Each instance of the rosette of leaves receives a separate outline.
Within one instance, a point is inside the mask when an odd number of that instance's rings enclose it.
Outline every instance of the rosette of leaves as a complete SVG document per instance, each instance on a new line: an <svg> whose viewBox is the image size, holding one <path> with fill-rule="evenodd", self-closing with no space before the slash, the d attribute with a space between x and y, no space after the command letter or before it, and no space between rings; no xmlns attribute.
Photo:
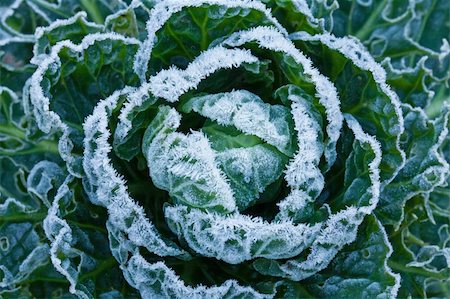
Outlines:
<svg viewBox="0 0 450 299"><path fill-rule="evenodd" d="M54 265L53 283L67 281L69 292L80 297L254 298L331 297L394 297L402 295L443 296L448 290L448 215L444 201L448 174L448 108L432 121L413 100L407 100L390 76L355 37L336 37L330 33L337 7L320 1L168 0L107 3L90 1L52 3L53 12L71 11L74 15L37 29L27 42L33 46L32 58L24 58L31 71L19 83L6 81L2 96L5 149L1 160L14 164L26 186L20 196L10 192L2 207L21 204L33 198L33 209L17 211L26 215L1 222L11 233L26 222L41 250L38 259L32 244L19 258L22 268L15 267L10 236L0 240L4 293L12 296L26 293L39 297L55 287L49 284L37 290L39 271ZM21 164L14 153L23 148L35 163ZM17 119L28 122L27 127L17 122L12 106L21 102L23 110ZM34 1L17 1L40 13ZM7 191L20 183L1 180ZM427 223L426 228L439 232L431 237L418 223ZM408 290L412 284L418 291L412 295Z"/></svg>

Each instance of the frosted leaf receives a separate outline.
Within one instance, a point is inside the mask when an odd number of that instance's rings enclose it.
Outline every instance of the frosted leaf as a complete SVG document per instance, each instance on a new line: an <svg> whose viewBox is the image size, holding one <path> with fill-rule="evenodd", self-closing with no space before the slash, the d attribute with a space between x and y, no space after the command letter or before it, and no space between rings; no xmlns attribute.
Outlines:
<svg viewBox="0 0 450 299"><path fill-rule="evenodd" d="M414 260L406 265L409 267L424 267L428 269L436 269L432 264L437 258L441 257L445 259L447 268L450 268L450 248L446 247L444 248L439 248L439 246L433 245L426 245L421 247L417 254L415 254Z"/></svg>
<svg viewBox="0 0 450 299"><path fill-rule="evenodd" d="M113 27L112 25L114 21L123 16L127 15L128 12L133 12L133 13L139 9L141 9L149 14L149 10L147 9L145 4L140 0L132 0L130 4L129 3L126 7L119 9L118 9L113 13L106 16L104 23L104 28L109 29ZM152 2L161 2L161 0L152 0Z"/></svg>
<svg viewBox="0 0 450 299"><path fill-rule="evenodd" d="M186 253L170 242L163 240L152 223L146 218L143 209L137 205L127 192L126 183L118 174L114 169L108 156L111 150L108 140L110 136L110 132L108 129L108 118L121 97L135 90L134 88L127 88L116 92L112 95L98 104L94 110L93 114L87 118L83 126L85 134L83 167L92 189L90 195L90 199L94 204L101 205L107 208L110 215L110 223L119 230L129 235L130 241L137 246L145 246L149 251L161 256L186 256Z"/></svg>
<svg viewBox="0 0 450 299"><path fill-rule="evenodd" d="M227 182L224 173L217 167L215 154L210 145L208 140L202 133L193 131L190 135L174 132L179 125L181 117L175 109L165 106L161 106L156 116L145 132L143 144L143 152L147 160L150 175L155 186L168 191L170 195L176 202L180 202L193 207L212 209L228 213L236 210L236 206L231 188Z"/></svg>
<svg viewBox="0 0 450 299"><path fill-rule="evenodd" d="M147 22L147 37L137 53L134 65L134 69L143 82L146 80L146 73L150 59L151 59L153 47L156 41L156 34L170 18L174 14L187 7L198 7L205 4L212 5L221 5L230 8L245 8L254 9L260 11L282 32L286 35L288 34L285 30L271 14L271 13L263 4L258 1L246 0L192 0L188 2L181 0L166 0L156 4L154 8L150 11L149 18Z"/></svg>
<svg viewBox="0 0 450 299"><path fill-rule="evenodd" d="M315 225L303 224L295 225L289 222L271 223L266 222L259 218L252 218L248 216L239 214L233 214L226 216L215 213L203 212L197 209L190 209L184 206L165 207L165 216L171 230L188 243L191 249L204 256L213 257L231 264L236 264L259 257L263 257L271 259L283 259L296 256L313 243L322 228L320 223Z"/></svg>
<svg viewBox="0 0 450 299"><path fill-rule="evenodd" d="M371 55L359 41L351 37L345 37L339 38L327 33L314 35L312 36L305 32L298 32L290 35L291 40L316 41L320 41L320 43L325 45L330 48L337 51L352 61L352 63L361 69L370 72L380 89L387 97L395 111L396 119L389 124L388 133L396 135L396 146L402 159L401 164L397 166L393 174L382 184L388 184L403 167L405 163L405 154L400 147L400 137L404 130L404 124L403 115L401 109L401 103L397 95L386 82L387 81L386 72L381 65L377 63ZM383 109L389 109L387 107Z"/></svg>
<svg viewBox="0 0 450 299"><path fill-rule="evenodd" d="M341 126L342 128L343 117L339 107L339 103L337 91L333 84L314 67L311 61L303 53L296 49L292 42L276 29L272 27L265 27L261 26L245 31L237 32L226 39L221 43L223 46L238 47L250 42L254 42L258 43L259 47L286 54L293 57L297 63L303 66L305 75L309 76L310 80L314 83L319 101L325 108L326 118L328 122L326 130L328 137L326 141L325 155L329 168L333 164L336 158L336 153L335 146L340 134Z"/></svg>
<svg viewBox="0 0 450 299"><path fill-rule="evenodd" d="M259 144L251 147L234 148L222 151L217 153L217 161L220 167L229 179L229 183L234 192L234 196L237 205L241 211L247 208L259 199L261 193L270 188L270 184L274 183L281 176L288 158L278 153L272 148L264 144Z"/></svg>
<svg viewBox="0 0 450 299"><path fill-rule="evenodd" d="M110 220L106 220L106 228L108 233L109 245L111 253L120 265L125 265L130 257L129 253L134 251L138 248L136 244L133 243L130 239L126 237L124 231L120 230L116 225L112 224Z"/></svg>
<svg viewBox="0 0 450 299"><path fill-rule="evenodd" d="M0 230L0 273L1 277L0 284L0 292L4 289L12 287L24 280L35 270L48 262L49 246L40 242L38 234L30 222L23 222L19 223L2 223ZM4 216L5 205L12 207L14 199L10 199L0 205L0 215Z"/></svg>
<svg viewBox="0 0 450 299"><path fill-rule="evenodd" d="M199 55L185 70L181 70L175 67L161 71L149 79L151 93L155 96L165 99L170 102L176 102L180 96L189 90L196 87L203 79L220 69L225 69L239 66L244 63L255 63L259 60L251 54L249 50L235 49L227 49L221 46L217 46L206 51Z"/></svg>
<svg viewBox="0 0 450 299"><path fill-rule="evenodd" d="M122 142L125 138L131 129L132 124L133 110L137 109L145 104L150 105L156 100L154 96L149 96L150 91L155 97L161 97L171 102L177 101L180 96L189 90L195 88L204 79L218 70L238 67L244 63L253 63L257 62L257 58L248 51L237 49L228 49L221 47L216 47L206 51L201 54L184 70L173 68L164 70L153 76L137 90L128 96L128 100L121 110L115 136L118 142Z"/></svg>
<svg viewBox="0 0 450 299"><path fill-rule="evenodd" d="M221 125L226 126L233 126L244 133L257 136L268 143L274 146L280 151L288 156L292 156L295 149L293 128L289 109L280 105L273 105L265 103L260 97L250 92L243 90L237 90L237 91L194 97L184 104L182 108L185 112L195 111L201 115L215 121Z"/></svg>
<svg viewBox="0 0 450 299"><path fill-rule="evenodd" d="M221 285L206 287L201 285L194 287L186 286L173 270L169 269L163 262L150 263L142 257L134 244L127 238L128 237L109 221L106 224L109 235L111 249L114 256L120 263L125 278L130 285L138 290L143 298L187 298L233 298L237 297L254 298L273 298L273 294L263 294L256 291L253 288L240 286L235 280L228 280Z"/></svg>
<svg viewBox="0 0 450 299"><path fill-rule="evenodd" d="M60 217L60 201L64 201L73 196L68 184L74 179L70 175L61 186L58 191L48 211L48 214L43 223L45 234L51 243L50 250L50 256L52 263L56 270L62 274L68 281L70 285L69 288L70 293L74 294L83 299L87 299L93 296L83 285L79 284L78 279L81 269L92 269L96 267L96 263L94 259L81 251L72 247L74 240L73 232L67 221ZM80 259L77 265L73 260L77 257ZM59 167L54 164L53 167Z"/></svg>
<svg viewBox="0 0 450 299"><path fill-rule="evenodd" d="M391 183L383 187L379 203L377 207L377 214L384 223L388 223L398 228L402 222L405 214L403 207L407 201L415 196L420 195L427 197L435 188L444 184L449 173L449 164L440 151L441 151L449 135L450 105L442 105L440 116L431 121L421 108L412 107L408 104L402 104L405 126L406 130L402 136L402 147L407 151L407 158L403 167Z"/></svg>
<svg viewBox="0 0 450 299"><path fill-rule="evenodd" d="M279 208L279 212L276 219L280 221L285 220L285 221L290 220L296 223L307 220L310 216L311 217L314 210L313 203L314 205L314 199L303 190L294 189L287 197L280 201L277 205Z"/></svg>
<svg viewBox="0 0 450 299"><path fill-rule="evenodd" d="M365 215L359 212L356 208L351 207L332 216L326 221L320 234L310 248L310 252L307 258L303 261L292 260L281 266L281 270L287 275L285 276L297 281L301 280L325 268L340 250L343 246L352 242L356 237L357 229Z"/></svg>
<svg viewBox="0 0 450 299"><path fill-rule="evenodd" d="M322 118L320 112L314 104L312 98L300 88L294 85L287 85L278 89L274 94L281 99L285 105L291 104L291 112L294 123L294 127L297 133L298 145L298 151L288 165L285 171L285 179L288 185L292 190L290 195L284 199L278 204L280 211L277 215L277 219L289 219L297 222L306 220L312 215L313 209L313 202L322 191L325 183L319 164L324 151L322 125Z"/></svg>
<svg viewBox="0 0 450 299"><path fill-rule="evenodd" d="M372 213L378 203L380 192L380 184L379 167L381 159L381 151L380 144L371 136L363 132L362 128L356 120L351 115L346 115L346 122L355 135L355 142L362 145L367 144L375 156L368 162L369 174L364 173L360 174L361 178L370 180L370 188L359 196L370 196L369 201L365 204L347 207L332 215L325 221L319 234L310 247L310 252L306 258L295 258L283 263L279 263L275 261L262 259L254 262L254 266L256 270L263 274L288 278L292 280L297 281L307 278L321 270L326 268L339 251L347 244L353 242L356 237L358 227L363 220L365 215ZM308 200L301 193L299 199ZM301 202L299 202L301 209L302 207Z"/></svg>
<svg viewBox="0 0 450 299"><path fill-rule="evenodd" d="M14 0L9 2L11 4L6 3L2 3L2 6L0 6L0 25L1 29L0 34L1 42L0 40L0 45L3 40L5 35L10 37L6 39L12 38L17 41L21 41L29 43L34 41L33 35L29 34L24 34L14 28L16 26L10 26L7 20L14 15L14 14L19 8L24 0Z"/></svg>
<svg viewBox="0 0 450 299"><path fill-rule="evenodd" d="M53 199L54 198L49 198L49 191L54 189L54 185L60 185L64 181L65 177L62 170L53 163L48 161L42 161L37 163L30 172L27 179L27 190L29 194L33 194L37 197L49 208Z"/></svg>
<svg viewBox="0 0 450 299"><path fill-rule="evenodd" d="M294 0L292 1L296 8L303 14L308 17L308 19L314 23L317 23L318 21L313 15L309 5L308 4L306 0Z"/></svg>
<svg viewBox="0 0 450 299"><path fill-rule="evenodd" d="M250 287L246 287L240 286L235 280L227 280L221 285L208 287L200 285L195 287L186 286L178 276L162 262L158 262L153 264L148 263L138 252L132 256L124 269L128 275L130 284L139 290L143 298L191 298L195 299L206 298L218 299L225 298L253 298L258 299L273 298L273 294L263 294L256 291Z"/></svg>
<svg viewBox="0 0 450 299"><path fill-rule="evenodd" d="M114 134L114 138L115 142L119 143L123 142L132 128L133 114L133 110L144 105L144 103L151 105L156 101L156 98L150 97L148 93L149 87L149 83L143 83L140 87L133 91L130 91L127 95L127 101L125 102L120 110L120 113L118 119L118 123Z"/></svg>
<svg viewBox="0 0 450 299"><path fill-rule="evenodd" d="M44 94L43 84L44 76L48 70L57 66L61 63L59 54L62 49L69 49L75 53L80 53L98 41L111 40L117 40L121 41L125 44L134 45L139 44L138 40L130 38L126 38L120 35L113 33L105 33L101 34L97 33L86 36L78 46L68 40L62 41L53 46L50 54L44 59L40 63L37 69L33 74L31 78L30 91L30 100L33 107L33 113L40 130L46 133L55 132L63 132L59 140L59 149L61 157L67 164L71 173L77 176L81 176L81 169L78 168L81 163L80 158L75 156L71 153L74 146L70 136L73 134L73 130L61 119L60 115L50 109L50 105L51 99Z"/></svg>
<svg viewBox="0 0 450 299"><path fill-rule="evenodd" d="M97 24L92 22L87 21L87 12L81 11L69 18L65 19L57 20L53 22L49 25L45 27L40 27L36 28L34 35L36 41L33 47L33 57L30 62L37 65L47 57L45 52L46 48L50 44L46 44L46 35L58 29L63 32L69 28L65 28L78 22L82 22L85 27L94 28L98 31L102 30L103 26Z"/></svg>
<svg viewBox="0 0 450 299"><path fill-rule="evenodd" d="M330 297L343 298L348 298L352 297L361 298L397 298L397 293L399 289L401 278L400 274L393 273L387 264L388 260L392 252L392 248L388 240L385 230L379 221L372 215L368 215L359 228L356 239L353 243L346 246L340 251L326 270L318 273L309 279L306 288L309 291L319 298L326 298Z"/></svg>
<svg viewBox="0 0 450 299"><path fill-rule="evenodd" d="M323 145L321 133L322 127L312 114L313 109L310 104L300 97L294 94L289 94L288 99L292 102L291 111L298 137L298 152L288 166L286 170L286 180L289 186L293 188L301 188L314 197L319 195L324 186L324 178L318 166L323 152Z"/></svg>

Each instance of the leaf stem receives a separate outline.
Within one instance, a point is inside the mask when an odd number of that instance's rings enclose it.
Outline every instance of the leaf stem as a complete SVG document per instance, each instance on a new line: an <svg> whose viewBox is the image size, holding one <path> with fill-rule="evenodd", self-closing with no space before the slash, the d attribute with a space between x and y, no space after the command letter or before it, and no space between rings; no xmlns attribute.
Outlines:
<svg viewBox="0 0 450 299"><path fill-rule="evenodd" d="M47 215L47 213L45 212L38 213L32 212L30 212L30 214L21 215L3 216L1 218L0 222L17 222L30 221L28 220L39 222L43 221L43 220Z"/></svg>
<svg viewBox="0 0 450 299"><path fill-rule="evenodd" d="M388 0L384 0L379 3L377 7L372 11L370 16L364 24L354 35L354 36L363 41L364 41L373 30L374 29L374 25L377 21L378 17L379 18L382 11L385 7Z"/></svg>
<svg viewBox="0 0 450 299"><path fill-rule="evenodd" d="M446 279L445 275L443 275L439 273L428 271L420 268L414 267L409 267L393 261L392 260L388 260L388 266L392 269L398 272L402 272L416 274L427 277L432 277L441 280Z"/></svg>

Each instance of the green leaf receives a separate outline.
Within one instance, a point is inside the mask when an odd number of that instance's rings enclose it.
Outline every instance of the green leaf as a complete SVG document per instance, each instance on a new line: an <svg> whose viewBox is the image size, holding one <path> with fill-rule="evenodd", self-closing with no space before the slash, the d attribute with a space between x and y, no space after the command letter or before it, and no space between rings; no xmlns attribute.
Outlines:
<svg viewBox="0 0 450 299"><path fill-rule="evenodd" d="M443 84L448 84L450 76L448 71L450 63L450 53L448 47L450 25L445 21L448 17L449 3L445 0L435 0L413 1L402 0L398 1L389 0L364 2L360 1L340 1L340 7L334 14L334 25L333 32L339 36L352 35L360 39L377 61L384 61L388 66L388 83L400 94L403 102L425 108L431 99L439 102L444 99L448 100L448 95L441 95L439 91ZM429 90L436 92L437 97L433 98ZM398 76L404 74L403 78Z"/></svg>
<svg viewBox="0 0 450 299"><path fill-rule="evenodd" d="M144 26L143 21L145 17L137 19L136 16L135 10L130 7L130 8L108 17L105 24L105 28L109 31L118 33L124 36L133 37L138 37ZM143 12L138 11L139 14ZM138 16L140 17L143 15L141 14Z"/></svg>
<svg viewBox="0 0 450 299"><path fill-rule="evenodd" d="M1 18L0 23L0 36L14 36L23 38L31 42L35 29L39 26L44 26L48 24L48 19L42 16L26 1L12 1L8 0L2 2L0 9Z"/></svg>
<svg viewBox="0 0 450 299"><path fill-rule="evenodd" d="M267 14L258 3L254 4L238 5L234 4L226 5L210 5L206 4L193 7L186 3L185 8L180 11L175 11L163 25L161 29L156 32L156 42L153 47L150 62L146 71L147 75L153 75L161 70L173 65L183 68L203 51L214 45L213 41L220 40L234 32L236 32L256 26L273 25L273 19L269 19ZM157 26L159 22L155 21L148 26ZM154 13L162 13L155 9ZM252 6L258 7L259 9L252 8Z"/></svg>
<svg viewBox="0 0 450 299"><path fill-rule="evenodd" d="M56 58L46 63L46 68L42 68L43 77L32 83L42 84L44 91L51 98L50 109L57 112L64 122L75 128L80 128L86 116L90 114L98 100L105 98L117 89L121 89L126 85L133 85L137 83L137 78L130 67L137 46L128 42L119 39L99 38L96 42L83 44L81 50L72 50L70 44L54 51Z"/></svg>
<svg viewBox="0 0 450 299"><path fill-rule="evenodd" d="M445 161L439 152L440 146L448 134L449 111L446 107L440 117L433 121L429 120L423 111L418 108L413 108L407 105L403 105L403 109L405 122L405 131L402 136L402 142L401 146L405 150L407 159L405 165L396 176L392 182L384 187L380 196L380 201L376 212L381 221L385 224L389 224L398 227L404 216L404 209L405 202L414 196L420 194L427 194L435 188L443 183L448 172L448 162Z"/></svg>
<svg viewBox="0 0 450 299"><path fill-rule="evenodd" d="M143 104L132 108L130 112L125 116L131 123L131 127L125 136L121 138L118 133L120 132L124 122L123 119L119 118L114 136L113 145L115 154L122 159L129 161L141 152L142 142L145 130L153 119L157 112L155 103L157 99L147 93L143 95L139 95L143 98ZM129 95L123 95L119 101L124 102L132 96Z"/></svg>
<svg viewBox="0 0 450 299"><path fill-rule="evenodd" d="M40 28L36 33L36 40L33 51L34 57L34 62L37 63L40 56L45 56L50 54L52 46L63 40L69 40L75 44L79 44L87 34L95 33L101 31L102 27L86 20L87 16L85 12L81 12L63 22L56 22L48 27Z"/></svg>
<svg viewBox="0 0 450 299"><path fill-rule="evenodd" d="M99 100L108 96L118 89L122 88L126 85L133 85L138 83L138 79L132 69L132 60L138 45L138 40L129 39L113 34L93 34L85 37L79 46L69 41L63 41L52 47L51 55L40 62L37 71L33 74L29 92L35 118L40 129L45 132L61 132L62 136L59 142L61 151L61 157L67 162L70 172L78 176L82 174L81 157L83 150L83 138L82 125L86 116L90 114Z"/></svg>
<svg viewBox="0 0 450 299"><path fill-rule="evenodd" d="M447 298L450 293L449 248L450 233L449 229L450 219L448 200L449 196L448 183L428 195L414 197L407 205L405 218L398 230L394 231L390 234L394 252L388 263L393 270L401 274L402 282L398 297Z"/></svg>
<svg viewBox="0 0 450 299"><path fill-rule="evenodd" d="M10 89L15 92L21 93L25 83L35 69L35 67L29 63L32 56L32 46L28 41L20 40L11 40L8 42L0 45L0 71L1 85Z"/></svg>
<svg viewBox="0 0 450 299"><path fill-rule="evenodd" d="M220 167L229 180L229 183L234 192L234 196L239 210L244 210L258 200L264 198L264 194L275 193L277 188L274 183L280 178L288 161L288 157L284 155L272 146L266 144L256 136L244 134L231 127L223 127L212 122L202 127L202 132L205 133L211 143L211 148L217 152L217 161Z"/></svg>
<svg viewBox="0 0 450 299"><path fill-rule="evenodd" d="M176 132L180 124L180 116L177 111L166 106L160 106L157 114L145 132L142 150L147 160L150 175L154 184L159 188L168 191L173 200L177 203L183 203L189 206L205 209L206 208L223 213L230 213L236 209L236 205L231 188L227 182L223 173L216 165L215 154L211 148L208 140L203 134L196 132L186 135Z"/></svg>
<svg viewBox="0 0 450 299"><path fill-rule="evenodd" d="M205 117L215 121L222 126L232 126L244 133L257 136L269 144L275 147L281 152L286 155L292 157L296 148L296 142L293 121L289 109L280 105L272 105L264 103L262 99L250 92L243 90L238 90L230 92L206 95L192 98L185 102L180 108L182 112L188 113L192 111L196 112Z"/></svg>
<svg viewBox="0 0 450 299"><path fill-rule="evenodd" d="M10 160L18 163L9 168L4 169L0 165L0 174L14 176L16 171L21 174L22 182L16 182L17 186L10 180L1 180L0 209L0 294L6 298L13 297L14 289L20 288L24 292L39 298L44 283L53 282L53 286L45 289L50 292L60 287L65 287L66 283L49 263L49 246L42 227L42 222L47 212L46 204L38 199L37 192L40 192L40 197L45 198L51 195L58 183L58 178L53 176L54 182L47 176L45 181L35 180L34 170L27 169L20 161ZM33 194L26 194L28 188L37 191ZM6 158L0 153L0 159L4 162ZM18 169L19 165L23 166Z"/></svg>
<svg viewBox="0 0 450 299"><path fill-rule="evenodd" d="M287 278L291 280L298 281L305 279L326 268L342 248L355 240L358 228L365 216L375 209L378 199L379 170L378 169L381 158L381 152L378 143L371 137L365 134L355 119L346 114L348 128L345 128L343 139L350 138L353 147L352 154L346 159L345 170L345 185L340 190L340 194L335 197L329 195L326 206L330 214L318 220L322 223L322 229L311 245L309 252L286 260L264 259L258 259L253 262L254 269L265 275ZM352 167L354 162L357 166L356 170ZM339 169L343 165L335 165ZM329 172L337 172L333 168Z"/></svg>
<svg viewBox="0 0 450 299"><path fill-rule="evenodd" d="M383 65L387 70L388 77L387 80L388 84L394 88L402 102L407 103L415 107L420 107L424 108L428 106L433 98L435 93L436 85L443 85L442 82L437 83L430 80L430 70L425 67L426 59L421 59L414 68L410 68L401 70L397 70L389 61L384 62Z"/></svg>
<svg viewBox="0 0 450 299"><path fill-rule="evenodd" d="M23 114L22 106L16 94L11 90L4 87L0 87L0 185L0 192L5 198L9 197L19 199L23 197L27 192L26 188L24 185L26 175L36 163L42 160L49 160L58 161L58 151L56 141L49 136L48 138L32 139L27 134L27 124Z"/></svg>
<svg viewBox="0 0 450 299"><path fill-rule="evenodd" d="M271 9L272 14L283 26L288 32L294 32L300 30L308 32L312 34L321 32L322 28L325 25L316 17L321 17L322 14L319 7L324 8L325 6L315 3L314 7L309 6L305 1L270 0L263 0L267 7Z"/></svg>
<svg viewBox="0 0 450 299"><path fill-rule="evenodd" d="M70 282L69 291L81 298L96 298L106 296L133 297L137 297L136 291L127 285L115 259L111 254L107 232L104 226L107 216L105 210L89 203L80 181L69 176L63 182L55 195L47 216L43 222L46 236L50 241L50 254L54 267ZM45 171L53 170L58 172L58 166L54 165L45 165ZM59 169L63 175L68 175Z"/></svg>
<svg viewBox="0 0 450 299"><path fill-rule="evenodd" d="M359 229L356 239L353 243L344 247L335 258L328 268L320 272L304 282L304 284L309 293L315 297L326 298L336 297L341 298L348 298L352 297L361 298L395 298L400 284L400 278L398 274L394 274L387 265L387 258L392 254L392 249L382 225L374 216L371 215L366 217Z"/></svg>
<svg viewBox="0 0 450 299"><path fill-rule="evenodd" d="M50 20L66 19L71 17L78 11L82 10L87 12L89 19L99 24L101 24L108 15L126 7L125 3L120 0L101 1L85 0L61 0L54 3L54 2L35 0L31 0L32 3L35 10L39 10L41 14Z"/></svg>
<svg viewBox="0 0 450 299"><path fill-rule="evenodd" d="M376 137L382 146L383 154L381 165L381 175L382 181L390 181L404 162L404 154L399 147L399 138L403 129L399 99L385 83L385 71L380 67L360 44L354 40L347 38L339 39L327 34L312 36L302 33L298 33L291 36L297 46L308 54L313 60L322 73L333 81L339 93L341 108L344 113L350 114L358 120L365 132Z"/></svg>

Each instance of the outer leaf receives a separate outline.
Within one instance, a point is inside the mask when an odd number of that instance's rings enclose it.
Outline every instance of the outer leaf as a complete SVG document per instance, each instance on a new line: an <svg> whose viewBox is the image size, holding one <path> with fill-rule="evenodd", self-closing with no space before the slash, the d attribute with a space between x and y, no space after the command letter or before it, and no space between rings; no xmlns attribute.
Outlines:
<svg viewBox="0 0 450 299"><path fill-rule="evenodd" d="M23 116L23 110L16 94L11 90L4 87L0 87L0 157L2 162L6 164L11 163L16 166L6 167L0 174L4 178L0 181L7 186L16 186L16 183L12 183L14 179L19 179L14 175L8 174L8 172L20 171L19 168L25 168L24 170L29 171L35 163L41 160L48 159L54 159L58 152L55 142L50 139L32 140L27 136L26 128L27 124ZM3 192L7 196L15 197L20 195L20 189L11 188L9 192L13 192L9 196L6 188Z"/></svg>
<svg viewBox="0 0 450 299"><path fill-rule="evenodd" d="M215 39L221 39L234 32L261 25L273 25L283 31L285 30L263 5L256 1L250 1L230 0L225 3L219 0L197 0L186 2L176 0L160 1L150 13L150 18L147 24L147 38L138 53L134 65L135 70L142 80L166 67L173 65L184 67L210 45Z"/></svg>
<svg viewBox="0 0 450 299"><path fill-rule="evenodd" d="M69 175L61 185L56 194L46 217L43 222L45 233L50 242L50 256L54 266L67 280L70 284L69 289L70 293L75 294L79 298L99 298L112 296L125 297L137 297L135 291L127 287L121 273L109 249L107 235L103 226L106 216L104 211L87 203L80 183ZM63 173L55 164L46 163L47 165L38 165L34 168L39 171L39 167L45 167L46 171L54 170Z"/></svg>
<svg viewBox="0 0 450 299"><path fill-rule="evenodd" d="M81 126L86 116L90 113L98 100L111 94L115 89L123 87L127 84L136 83L137 78L130 67L133 54L137 49L138 40L125 38L115 34L109 33L107 34L93 34L85 37L80 44L76 45L69 41L62 41L52 48L51 54L41 63L31 79L30 94L34 115L41 130L47 133L57 131L63 135L59 142L62 157L68 164L70 173L80 176L82 171L80 154L82 150L82 130ZM85 78L85 80L78 80L78 78Z"/></svg>
<svg viewBox="0 0 450 299"><path fill-rule="evenodd" d="M382 225L374 216L367 216L359 230L355 242L343 248L328 268L304 282L310 294L322 298L330 298L336 296L340 298L347 298L351 297L362 298L396 298L400 284L400 275L392 273L391 269L387 265L387 258L392 254L392 248Z"/></svg>
<svg viewBox="0 0 450 299"><path fill-rule="evenodd" d="M280 261L265 259L256 260L253 264L256 270L263 274L282 277L297 281L304 279L327 267L329 263L344 246L354 241L358 227L366 214L371 213L377 204L379 192L379 175L378 168L381 158L381 152L378 143L371 137L364 134L361 128L353 118L347 115L347 123L355 137L353 144L353 152L346 161L345 188L342 195L330 201L330 206L333 213L324 221L322 230L312 244L309 254L284 261ZM359 159L358 165L364 164L364 168L352 169L352 164Z"/></svg>
<svg viewBox="0 0 450 299"><path fill-rule="evenodd" d="M402 284L399 293L399 297L445 298L450 294L449 249L449 231L448 194L449 196L448 187L438 189L424 199L430 203L431 207L428 212L425 208L423 198L419 197L414 198L409 205L408 212L399 230L391 234L391 238L394 250L394 253L390 259L389 264L393 270L401 274L402 280ZM440 201L439 205L436 203Z"/></svg>
<svg viewBox="0 0 450 299"><path fill-rule="evenodd" d="M404 220L396 231L390 233L394 248L394 253L389 262L392 267L402 275L402 286L400 290L400 296L426 297L447 297L450 293L449 268L449 228L450 224L449 201L450 194L449 183L450 176L447 171L445 182L430 192L414 197L406 203ZM449 148L450 140L448 133L437 151L450 162ZM445 111L441 119L434 124L442 129L442 122L449 111ZM447 122L447 129L450 124Z"/></svg>
<svg viewBox="0 0 450 299"><path fill-rule="evenodd" d="M343 111L357 118L365 132L377 137L382 146L383 152L381 180L389 182L402 167L404 162L404 153L399 147L400 134L404 131L403 120L398 97L386 83L386 73L373 59L367 51L356 40L348 38L337 38L328 34L312 36L304 33L297 33L290 36L295 40L301 41L297 44L318 61L321 71L333 80L342 98L341 104ZM334 63L324 63L331 59Z"/></svg>
<svg viewBox="0 0 450 299"><path fill-rule="evenodd" d="M39 28L36 31L35 36L37 40L33 48L33 61L36 65L48 55L51 54L51 47L57 43L64 40L70 40L75 44L79 44L85 36L85 35L93 33L100 32L103 26L101 26L86 20L87 14L84 12L79 12L74 16L63 21L53 22L50 26Z"/></svg>
<svg viewBox="0 0 450 299"><path fill-rule="evenodd" d="M405 131L403 135L402 145L407 155L405 167L400 171L392 182L384 188L381 194L379 206L377 210L377 214L383 223L394 225L397 229L404 216L404 212L403 208L407 200L418 194L426 194L444 182L449 170L449 164L442 157L438 150L442 143L448 135L449 112L447 107L439 118L431 122L420 108L415 109L404 104L403 109L405 117Z"/></svg>
<svg viewBox="0 0 450 299"><path fill-rule="evenodd" d="M389 66L389 82L397 92L401 94L404 102L426 108L433 95L432 89L439 96L432 100L439 102L449 96L441 93L442 88L448 87L450 56L448 33L450 29L449 24L445 21L448 17L449 4L446 0L400 1L384 0L386 1L341 1L339 10L335 11L333 31L339 36L354 35L363 42L378 61L385 61ZM404 74L403 78L398 74ZM435 32L429 35L428 32Z"/></svg>
<svg viewBox="0 0 450 299"><path fill-rule="evenodd" d="M55 182L48 180L42 183L34 180L34 175L31 169L34 163L47 158L58 161L56 146L54 140L30 140L27 135L21 107L15 94L9 89L1 87L0 92L0 205L0 269L1 273L0 292L3 296L11 296L14 289L24 284L24 291L37 296L43 293L35 286L55 278L55 284L46 289L50 292L57 288L61 281L60 277L51 267L47 267L49 260L49 247L46 242L40 225L46 213L45 201L41 201L35 196L39 194L46 198L51 195L53 183L57 184L58 178L54 177ZM35 275L44 269L47 274ZM28 280L36 280L36 284L25 282ZM28 189L33 192L27 193Z"/></svg>

